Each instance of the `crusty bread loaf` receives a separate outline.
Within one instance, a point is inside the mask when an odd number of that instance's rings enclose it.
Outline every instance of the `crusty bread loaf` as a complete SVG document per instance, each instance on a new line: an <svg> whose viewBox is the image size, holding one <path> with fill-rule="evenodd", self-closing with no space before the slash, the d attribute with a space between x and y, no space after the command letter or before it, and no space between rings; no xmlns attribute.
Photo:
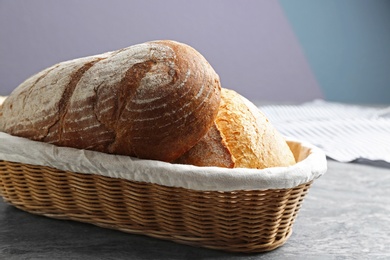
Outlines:
<svg viewBox="0 0 390 260"><path fill-rule="evenodd" d="M284 138L273 126L266 117L255 105L245 98L234 91L223 88L221 92L221 104L214 124L211 129L200 142L177 160L176 163L189 164L200 166L215 166L231 168L255 168L260 169L272 167L278 167L289 166L295 164L295 159Z"/></svg>
<svg viewBox="0 0 390 260"><path fill-rule="evenodd" d="M13 91L5 101L0 112L0 130L13 135L64 146L166 161L173 161L192 147L206 134L213 123L220 103L220 85L218 76L205 58L190 46L172 41L155 41L136 45L116 51L60 63L49 68L29 78Z"/></svg>

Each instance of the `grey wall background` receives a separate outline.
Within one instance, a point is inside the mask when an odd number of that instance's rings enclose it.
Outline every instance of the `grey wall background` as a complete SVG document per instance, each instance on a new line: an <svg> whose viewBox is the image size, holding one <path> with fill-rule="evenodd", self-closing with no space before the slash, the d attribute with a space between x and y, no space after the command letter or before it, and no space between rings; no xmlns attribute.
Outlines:
<svg viewBox="0 0 390 260"><path fill-rule="evenodd" d="M381 103L390 104L390 0L279 0L300 43L310 65L320 85L326 99L345 102L372 103Z"/></svg>
<svg viewBox="0 0 390 260"><path fill-rule="evenodd" d="M197 1L173 0L129 0L85 0L81 1L73 0L62 1L44 0L25 1L19 0L0 0L0 95L7 95L26 78L39 71L58 62L104 52L155 39L171 39L187 43L202 53L219 74L224 87L235 89L253 101L294 101L299 102L322 98L333 101L367 103L390 103L390 0L279 0L201 0Z"/></svg>
<svg viewBox="0 0 390 260"><path fill-rule="evenodd" d="M61 61L117 49L134 44L157 39L173 39L191 45L204 55L220 76L223 87L234 89L252 100L305 101L323 97L322 93L308 65L297 40L277 1L262 1L204 0L192 1L170 0L160 1L156 0L138 1L112 0L108 1L96 0L73 0L61 1L39 0L30 1L10 0L0 0L0 95L6 95L29 76L49 66Z"/></svg>

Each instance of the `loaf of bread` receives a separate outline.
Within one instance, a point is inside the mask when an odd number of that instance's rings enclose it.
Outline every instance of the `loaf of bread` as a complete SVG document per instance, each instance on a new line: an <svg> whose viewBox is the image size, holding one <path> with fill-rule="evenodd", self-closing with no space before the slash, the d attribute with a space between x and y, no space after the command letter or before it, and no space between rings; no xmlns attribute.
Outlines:
<svg viewBox="0 0 390 260"><path fill-rule="evenodd" d="M62 146L93 150L103 152L171 162L193 147L208 131L213 124L220 102L220 86L219 77L204 57L190 46L173 41L153 41L98 55L63 62L46 69L31 77L18 86L5 101L0 111L0 130L12 135Z"/></svg>
<svg viewBox="0 0 390 260"><path fill-rule="evenodd" d="M197 165L198 166L215 166L231 168L255 168L260 169L272 167L280 167L289 166L295 164L295 159L284 138L273 126L266 117L253 103L234 91L222 88L221 95L221 104L214 124L208 133L196 145L177 160L176 163Z"/></svg>

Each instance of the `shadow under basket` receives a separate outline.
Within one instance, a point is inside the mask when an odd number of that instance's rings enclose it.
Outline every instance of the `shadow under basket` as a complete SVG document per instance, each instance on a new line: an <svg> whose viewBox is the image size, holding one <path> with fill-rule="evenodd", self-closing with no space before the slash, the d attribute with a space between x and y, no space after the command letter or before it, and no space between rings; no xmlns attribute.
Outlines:
<svg viewBox="0 0 390 260"><path fill-rule="evenodd" d="M260 252L272 250L284 244L292 233L292 227L303 200L312 182L305 183L293 188L285 189L218 191L201 191L109 177L98 175L77 173L55 169L50 167L11 162L2 160L0 164L0 194L5 201L24 211L53 218L74 220L135 234L140 234L190 245L235 252Z"/></svg>

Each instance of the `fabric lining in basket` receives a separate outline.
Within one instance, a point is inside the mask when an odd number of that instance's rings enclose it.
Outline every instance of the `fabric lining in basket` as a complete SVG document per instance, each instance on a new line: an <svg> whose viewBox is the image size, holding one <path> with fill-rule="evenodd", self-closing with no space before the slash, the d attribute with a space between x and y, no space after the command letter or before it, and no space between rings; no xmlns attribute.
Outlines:
<svg viewBox="0 0 390 260"><path fill-rule="evenodd" d="M198 167L190 165L182 165L150 160L145 160L124 156L100 153L95 151L77 149L66 147L61 147L50 144L13 136L0 132L0 160L36 165L47 166L65 171L99 175L116 178L122 178L127 180L159 184L164 186L185 188L193 190L212 191L257 190L292 188L320 177L326 170L326 163L325 154L315 146L295 140L288 140L289 145L295 156L298 163L289 167L277 167L262 169L256 169L236 168L232 169L216 167Z"/></svg>

